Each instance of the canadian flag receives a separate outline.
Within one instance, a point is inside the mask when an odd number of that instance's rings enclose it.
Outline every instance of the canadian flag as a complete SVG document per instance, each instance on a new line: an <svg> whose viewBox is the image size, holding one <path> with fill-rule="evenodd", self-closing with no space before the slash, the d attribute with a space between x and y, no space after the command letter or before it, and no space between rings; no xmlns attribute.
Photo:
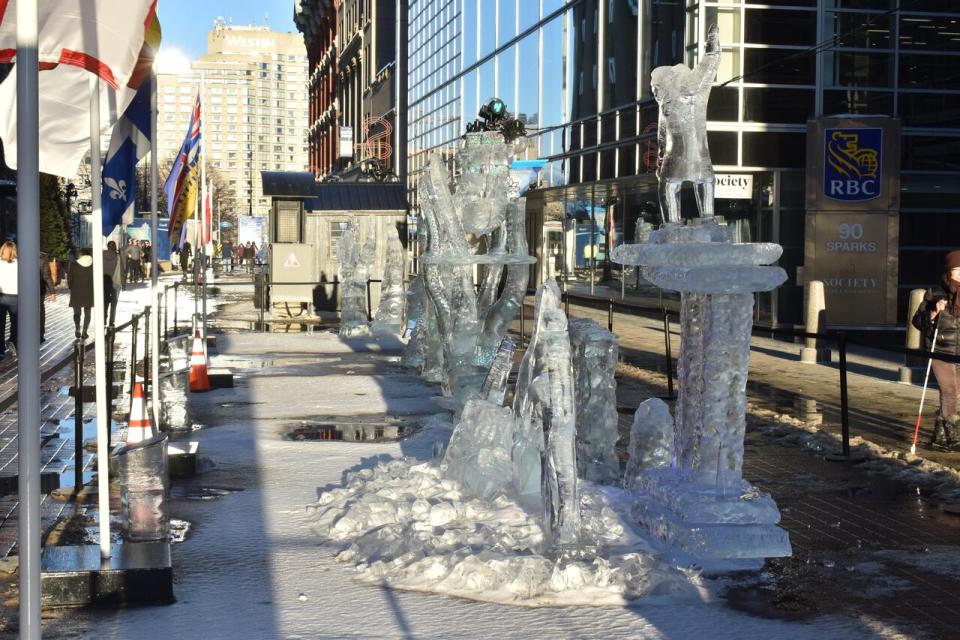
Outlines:
<svg viewBox="0 0 960 640"><path fill-rule="evenodd" d="M146 47L148 33L157 28L156 19L157 0L40 0L38 54L41 71L39 79L40 171L66 177L74 176L79 164L90 145L89 103L91 73L100 77L101 130L107 133L132 100L149 65L138 64ZM0 112L6 116L0 124L0 133L7 165L16 169L16 73L13 69L0 85ZM16 62L16 0L0 0L0 62Z"/></svg>

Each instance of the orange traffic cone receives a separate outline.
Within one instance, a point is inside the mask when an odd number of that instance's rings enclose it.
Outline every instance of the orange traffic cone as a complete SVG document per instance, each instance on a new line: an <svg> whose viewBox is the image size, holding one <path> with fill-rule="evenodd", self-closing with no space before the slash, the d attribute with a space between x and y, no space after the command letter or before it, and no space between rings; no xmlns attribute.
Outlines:
<svg viewBox="0 0 960 640"><path fill-rule="evenodd" d="M131 403L126 440L125 445L131 445L136 444L153 437L153 430L148 412L146 410L146 403L144 393L143 384L137 381L134 385L133 395L131 399Z"/></svg>
<svg viewBox="0 0 960 640"><path fill-rule="evenodd" d="M207 365L202 338L198 328L195 332L190 364L190 372L189 387L191 392L205 392L211 390L211 386L209 380L207 370Z"/></svg>

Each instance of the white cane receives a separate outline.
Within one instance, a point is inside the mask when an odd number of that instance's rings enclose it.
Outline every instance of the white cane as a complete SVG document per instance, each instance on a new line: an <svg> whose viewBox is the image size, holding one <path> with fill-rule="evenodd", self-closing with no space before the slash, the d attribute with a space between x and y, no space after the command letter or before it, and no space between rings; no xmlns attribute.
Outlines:
<svg viewBox="0 0 960 640"><path fill-rule="evenodd" d="M930 350L931 357L928 360L923 386L914 433L910 451L911 454L916 454L916 447L919 435L919 431L922 415L922 411L925 399L930 373L932 367L933 355L939 330L937 321Z"/></svg>

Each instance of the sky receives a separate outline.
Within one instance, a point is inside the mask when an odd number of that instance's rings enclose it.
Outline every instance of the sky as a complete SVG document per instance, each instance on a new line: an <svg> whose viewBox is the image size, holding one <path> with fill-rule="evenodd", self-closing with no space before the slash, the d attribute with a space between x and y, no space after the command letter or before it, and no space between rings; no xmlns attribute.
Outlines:
<svg viewBox="0 0 960 640"><path fill-rule="evenodd" d="M174 71L185 66L206 51L206 34L211 29L216 18L223 17L225 21L238 25L254 24L263 26L266 14L268 24L273 31L297 32L293 20L293 0L158 0L158 11L163 35L160 56L157 64L159 71Z"/></svg>

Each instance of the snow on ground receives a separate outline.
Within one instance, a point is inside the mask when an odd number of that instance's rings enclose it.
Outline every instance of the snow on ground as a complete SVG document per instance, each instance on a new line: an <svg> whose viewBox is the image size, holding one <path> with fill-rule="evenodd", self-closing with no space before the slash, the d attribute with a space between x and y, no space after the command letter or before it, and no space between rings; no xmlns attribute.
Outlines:
<svg viewBox="0 0 960 640"><path fill-rule="evenodd" d="M642 539L633 533L625 517L629 504L622 490L584 483L582 505L584 543L592 550L585 559L556 561L545 555L543 531L538 521L506 496L490 501L462 496L458 483L444 477L436 461L400 460L353 472L345 477L345 486L324 492L313 508L318 514L314 530L324 539L345 544L337 559L358 566L358 579L371 584L384 584L394 588L447 594L477 600L529 606L574 605L618 605L645 596L682 596L697 600L699 580L661 563ZM418 438L423 441L449 437L450 429L434 422Z"/></svg>
<svg viewBox="0 0 960 640"><path fill-rule="evenodd" d="M897 633L877 621L827 617L801 622L762 619L728 609L721 600L704 602L671 588L625 606L524 608L426 593L395 590L372 585L368 568L355 569L338 560L344 544L315 534L319 512L305 508L326 492L347 488L360 470L384 479L405 459L433 492L440 486L427 467L436 433L428 429L400 443L363 443L284 440L281 435L295 423L288 407L299 406L313 411L312 398L320 399L324 410L346 417L404 409L429 414L437 388L421 383L417 388L380 354L356 353L331 334L281 336L249 335L233 335L219 346L233 357L253 358L258 349L263 360L287 359L280 370L252 366L240 372L236 388L191 397L194 407L205 414L206 427L190 436L201 442L201 454L215 462L215 469L198 479L204 487L238 490L215 500L178 500L175 516L195 525L187 541L174 547L176 605L161 607L77 611L46 625L45 638L129 638L166 640L172 637L215 639L420 638L651 638L737 640L748 638L804 639L809 638L895 638ZM535 541L536 532L524 517L503 504L500 511L462 501L463 509L476 509L475 523L493 529ZM337 400L353 394L361 377L342 375L334 352L378 382L369 388L366 408L349 401L338 410ZM237 408L220 407L223 402L256 402L256 418L245 415ZM464 567L463 580L484 578L482 567ZM435 522L442 523L451 511L439 506ZM638 558L636 569L657 566ZM499 517L510 517L505 528L499 527ZM302 367L292 363L303 356Z"/></svg>

